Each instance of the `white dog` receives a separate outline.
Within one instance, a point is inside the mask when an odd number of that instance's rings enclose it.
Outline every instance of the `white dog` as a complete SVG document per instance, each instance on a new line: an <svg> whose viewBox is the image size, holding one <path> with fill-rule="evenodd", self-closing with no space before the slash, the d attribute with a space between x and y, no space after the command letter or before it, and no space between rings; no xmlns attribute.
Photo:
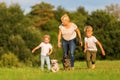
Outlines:
<svg viewBox="0 0 120 80"><path fill-rule="evenodd" d="M56 59L52 59L54 60L51 60L51 64L52 64L51 68L52 72L56 72L59 71L59 66Z"/></svg>

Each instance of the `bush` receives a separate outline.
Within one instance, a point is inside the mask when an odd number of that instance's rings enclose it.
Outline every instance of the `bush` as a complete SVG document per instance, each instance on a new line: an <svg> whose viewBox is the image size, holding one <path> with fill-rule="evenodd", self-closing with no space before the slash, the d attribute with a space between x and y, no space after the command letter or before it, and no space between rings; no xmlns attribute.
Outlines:
<svg viewBox="0 0 120 80"><path fill-rule="evenodd" d="M18 59L13 53L9 52L7 53L6 53L1 56L0 65L2 67L17 67L19 62Z"/></svg>
<svg viewBox="0 0 120 80"><path fill-rule="evenodd" d="M40 55L38 54L34 56L32 62L32 66L35 67L39 67L40 65Z"/></svg>

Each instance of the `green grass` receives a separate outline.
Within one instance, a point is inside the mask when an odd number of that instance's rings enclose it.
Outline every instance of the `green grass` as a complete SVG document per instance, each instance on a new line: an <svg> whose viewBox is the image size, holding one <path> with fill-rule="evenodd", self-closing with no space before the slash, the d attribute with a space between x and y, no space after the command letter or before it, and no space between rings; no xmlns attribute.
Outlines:
<svg viewBox="0 0 120 80"><path fill-rule="evenodd" d="M90 69L86 69L86 62L82 61L84 62L75 62L75 70L73 71L64 71L61 63L60 65L61 69L60 71L55 73L51 72L46 71L48 70L42 71L41 72L39 68L29 68L31 67L27 68L0 68L0 80L120 80L120 61L97 61L96 64L96 68L94 70Z"/></svg>

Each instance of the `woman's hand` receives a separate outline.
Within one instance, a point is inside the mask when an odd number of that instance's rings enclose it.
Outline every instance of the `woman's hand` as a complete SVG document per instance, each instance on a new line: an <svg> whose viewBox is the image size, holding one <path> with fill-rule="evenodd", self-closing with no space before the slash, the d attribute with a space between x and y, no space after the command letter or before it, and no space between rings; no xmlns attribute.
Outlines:
<svg viewBox="0 0 120 80"><path fill-rule="evenodd" d="M81 40L79 43L81 46L83 45Z"/></svg>
<svg viewBox="0 0 120 80"><path fill-rule="evenodd" d="M61 48L61 42L58 42L58 47Z"/></svg>

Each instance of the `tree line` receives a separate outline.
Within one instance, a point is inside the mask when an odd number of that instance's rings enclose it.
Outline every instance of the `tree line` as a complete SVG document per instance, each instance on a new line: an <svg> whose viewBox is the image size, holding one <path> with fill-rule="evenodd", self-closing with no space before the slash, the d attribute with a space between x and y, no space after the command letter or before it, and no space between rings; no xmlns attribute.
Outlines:
<svg viewBox="0 0 120 80"><path fill-rule="evenodd" d="M54 6L48 3L42 2L31 7L31 11L27 14L24 14L24 10L22 10L18 3L9 5L8 7L5 2L1 3L0 4L0 66L3 67L7 67L16 66L20 67L25 66L39 66L40 61L39 60L40 50L36 51L35 54L31 54L31 50L36 46L42 41L42 36L45 34L49 34L51 37L51 45L52 43L54 49L53 54L49 57L51 58L55 58L61 61L63 53L61 49L57 47L57 41L58 27L61 23L60 19L63 14L67 13L70 17L71 21L75 23L77 25L81 32L83 42L84 42L85 32L84 33L84 28L87 24L92 26L94 30L94 34L97 38L102 43L106 53L106 59L111 60L119 60L120 58L120 42L119 44L120 36L120 14L119 16L120 10L120 6L116 4L117 5L113 4L106 6L106 9L102 10L98 10L94 11L89 14L82 6L78 7L75 11L69 11L64 8L61 6L57 7L57 9L54 9ZM83 52L83 47L77 46L75 52L75 60L85 60L85 56ZM98 51L97 55L98 59L103 59L99 50Z"/></svg>

